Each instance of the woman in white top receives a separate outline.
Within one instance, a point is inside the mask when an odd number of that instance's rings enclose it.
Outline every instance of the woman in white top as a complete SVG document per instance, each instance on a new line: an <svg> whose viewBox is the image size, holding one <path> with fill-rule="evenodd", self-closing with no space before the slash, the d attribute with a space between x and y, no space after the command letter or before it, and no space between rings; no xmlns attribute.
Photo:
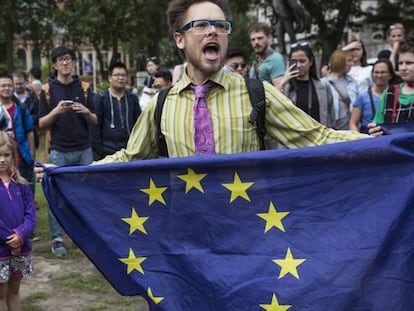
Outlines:
<svg viewBox="0 0 414 311"><path fill-rule="evenodd" d="M353 40L341 49L344 51L348 51L351 53L352 57L353 64L348 74L355 79L358 85L358 89L359 93L367 91L373 84L371 72L373 67L367 64L367 53L364 45L361 40Z"/></svg>

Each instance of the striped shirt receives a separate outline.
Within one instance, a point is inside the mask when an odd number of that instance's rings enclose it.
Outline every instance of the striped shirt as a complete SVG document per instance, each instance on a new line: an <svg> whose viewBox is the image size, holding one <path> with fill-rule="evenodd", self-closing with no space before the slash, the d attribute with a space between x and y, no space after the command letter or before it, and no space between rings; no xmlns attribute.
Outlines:
<svg viewBox="0 0 414 311"><path fill-rule="evenodd" d="M206 96L206 101L211 117L214 134L215 149L217 154L227 154L259 150L259 142L255 126L248 122L252 107L245 82L242 76L220 70L208 79L218 84L211 88ZM325 127L310 117L296 106L270 83L264 82L266 102L265 124L268 135L287 148L294 148L327 144L364 138L369 136L350 131L337 131ZM182 157L195 155L193 108L195 100L194 92L187 87L193 82L185 73L183 78L171 89L166 99L161 118L161 131L165 135L168 151L170 157ZM154 115L157 97L155 97L141 114L132 131L126 148L95 163L123 162L140 159L158 158L158 145Z"/></svg>

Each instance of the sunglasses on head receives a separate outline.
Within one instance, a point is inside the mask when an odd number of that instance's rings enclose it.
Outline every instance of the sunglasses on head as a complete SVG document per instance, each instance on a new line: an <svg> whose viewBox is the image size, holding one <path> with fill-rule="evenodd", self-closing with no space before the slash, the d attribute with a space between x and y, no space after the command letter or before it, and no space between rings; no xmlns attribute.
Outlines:
<svg viewBox="0 0 414 311"><path fill-rule="evenodd" d="M158 57L153 56L155 57L150 57L146 59L147 62L151 61L155 61L158 60Z"/></svg>
<svg viewBox="0 0 414 311"><path fill-rule="evenodd" d="M299 47L303 47L310 46L310 43L306 41L302 42L298 42L291 44L291 49L293 49Z"/></svg>

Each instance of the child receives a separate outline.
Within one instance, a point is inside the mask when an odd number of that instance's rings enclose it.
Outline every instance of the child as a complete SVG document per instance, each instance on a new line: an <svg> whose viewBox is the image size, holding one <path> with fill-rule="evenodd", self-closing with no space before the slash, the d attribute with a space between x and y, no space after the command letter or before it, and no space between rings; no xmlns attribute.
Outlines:
<svg viewBox="0 0 414 311"><path fill-rule="evenodd" d="M32 263L31 256L32 248L30 237L36 225L36 216L33 197L30 187L26 180L19 173L17 167L17 149L13 138L9 136L6 132L0 130L0 310L12 310L21 310L19 292L21 278L32 278Z"/></svg>

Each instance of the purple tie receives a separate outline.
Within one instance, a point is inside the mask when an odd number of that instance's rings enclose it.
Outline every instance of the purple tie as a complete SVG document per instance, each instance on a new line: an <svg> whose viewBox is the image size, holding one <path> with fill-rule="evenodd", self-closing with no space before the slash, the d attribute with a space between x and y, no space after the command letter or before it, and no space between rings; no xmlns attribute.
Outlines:
<svg viewBox="0 0 414 311"><path fill-rule="evenodd" d="M196 99L194 107L194 117L195 135L194 139L195 143L195 151L196 155L206 155L215 154L214 135L209 111L205 100L205 96L208 91L211 87L215 85L212 81L202 85L190 85L190 87L195 93L195 97Z"/></svg>

